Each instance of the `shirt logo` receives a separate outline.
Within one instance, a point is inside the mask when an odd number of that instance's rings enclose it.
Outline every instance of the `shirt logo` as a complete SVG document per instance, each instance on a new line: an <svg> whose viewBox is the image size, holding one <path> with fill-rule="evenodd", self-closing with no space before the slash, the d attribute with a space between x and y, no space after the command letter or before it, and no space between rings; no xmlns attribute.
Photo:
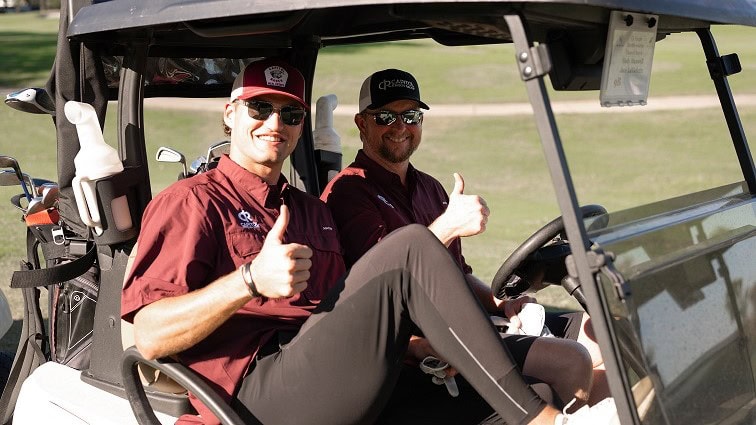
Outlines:
<svg viewBox="0 0 756 425"><path fill-rule="evenodd" d="M253 220L251 214L245 210L241 210L237 215L239 222L240 226L245 229L259 229L260 227L259 223Z"/></svg>
<svg viewBox="0 0 756 425"><path fill-rule="evenodd" d="M382 201L382 202L388 206L393 209L395 209L395 208L386 198L379 194L378 196L377 194L377 198Z"/></svg>
<svg viewBox="0 0 756 425"><path fill-rule="evenodd" d="M333 228L330 226L322 226L322 230L327 231L333 231Z"/></svg>

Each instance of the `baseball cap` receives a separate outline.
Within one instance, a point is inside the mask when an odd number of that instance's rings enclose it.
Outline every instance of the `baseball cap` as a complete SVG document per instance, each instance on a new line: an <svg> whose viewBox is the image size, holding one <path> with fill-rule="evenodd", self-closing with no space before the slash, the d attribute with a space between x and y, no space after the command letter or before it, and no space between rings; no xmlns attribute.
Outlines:
<svg viewBox="0 0 756 425"><path fill-rule="evenodd" d="M295 100L308 110L310 106L304 101L305 87L304 78L300 71L282 60L274 59L263 59L248 64L234 80L230 97L230 101L247 99L266 94L279 94Z"/></svg>
<svg viewBox="0 0 756 425"><path fill-rule="evenodd" d="M416 80L410 73L396 69L386 69L374 73L365 80L361 87L359 99L359 111L362 112L368 109L375 109L394 101L399 100L416 100L423 109L430 109L425 103L420 100L420 95L419 86Z"/></svg>

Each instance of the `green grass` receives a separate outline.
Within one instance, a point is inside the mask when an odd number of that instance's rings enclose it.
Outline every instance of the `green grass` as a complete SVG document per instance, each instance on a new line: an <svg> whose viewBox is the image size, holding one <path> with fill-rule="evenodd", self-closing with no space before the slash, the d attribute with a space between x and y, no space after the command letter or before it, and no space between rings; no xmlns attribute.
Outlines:
<svg viewBox="0 0 756 425"><path fill-rule="evenodd" d="M580 203L599 203L613 211L739 180L739 173L721 116L715 109L682 111L557 116ZM483 281L489 281L505 257L531 233L559 213L532 116L489 118L474 117L434 118L432 109L426 117L423 142L413 161L417 167L438 177L448 190L452 188L452 172L460 172L465 176L467 192L482 194L493 211L486 234L464 240L466 257ZM336 93L342 104L355 104L360 84L370 71L397 66L413 72L421 82L423 95L430 104L526 101L527 97L515 69L512 46L441 47L425 40L358 47L327 48L321 52L313 94ZM28 13L0 15L0 38L5 42L0 50L0 87L24 87L44 84L52 64L58 23ZM148 110L145 114L147 145L153 193L175 181L179 166L154 162L154 154L160 144L173 147L185 153L188 161L205 152L209 144L222 138L219 111L196 112ZM16 156L24 170L34 176L56 180L56 141L50 117L25 114L0 106L0 153ZM713 93L711 81L706 75L697 37L688 35L672 35L657 45L651 88L652 96ZM20 187L0 187L0 230L4 244L0 244L0 281L15 310L14 317L20 317L20 293L6 289L12 272L24 254L24 229L19 213L6 202ZM756 30L725 27L716 29L720 52L739 51L745 72L729 79L735 93L756 93ZM351 161L360 143L351 117L335 117L335 126L343 141L345 164ZM746 132L753 137L756 130L756 108L741 109ZM560 93L552 93L553 99L598 99L598 93ZM115 113L112 108L106 124L106 140L114 144ZM559 295L545 294L540 300L552 304L560 303ZM0 349L10 349L5 340Z"/></svg>
<svg viewBox="0 0 756 425"><path fill-rule="evenodd" d="M58 28L58 20L46 18L37 13L9 13L0 15L0 32L3 46L0 50L0 62L2 66L0 70L0 87L38 86L44 84L49 76L55 54Z"/></svg>

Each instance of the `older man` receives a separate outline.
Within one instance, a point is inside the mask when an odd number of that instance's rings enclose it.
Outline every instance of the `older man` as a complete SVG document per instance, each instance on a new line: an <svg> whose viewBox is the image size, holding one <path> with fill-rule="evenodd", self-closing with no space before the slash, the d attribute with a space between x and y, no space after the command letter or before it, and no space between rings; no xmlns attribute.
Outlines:
<svg viewBox="0 0 756 425"><path fill-rule="evenodd" d="M520 326L518 313L524 304L535 300L527 297L504 301L494 298L489 287L473 275L462 254L460 238L484 232L490 211L481 197L464 193L465 183L459 174L454 174L455 183L451 195L447 195L442 185L434 178L412 166L409 160L422 141L423 109L430 109L421 99L419 85L410 73L395 69L386 69L373 74L364 81L359 95L359 111L354 118L363 145L354 162L331 181L321 197L329 206L339 229L347 266L355 262L392 231L413 223L423 224L445 245L464 274L469 285L489 312L508 316L516 328ZM564 314L549 314L547 324L555 334L568 338L506 337L505 341L524 374L549 383L566 403L573 397L585 401L591 388L590 374L582 375L580 352L575 346L577 340L589 349L599 381L603 380L603 367L598 345L583 332L588 316L581 313ZM425 356L438 354L424 338L414 336L410 345L410 362L422 360ZM600 384L599 399L606 397L605 381Z"/></svg>

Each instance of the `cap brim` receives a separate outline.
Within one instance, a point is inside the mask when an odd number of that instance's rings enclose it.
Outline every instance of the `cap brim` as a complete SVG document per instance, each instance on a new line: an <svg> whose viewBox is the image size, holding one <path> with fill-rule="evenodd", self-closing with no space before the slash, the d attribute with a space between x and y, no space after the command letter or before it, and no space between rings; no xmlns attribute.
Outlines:
<svg viewBox="0 0 756 425"><path fill-rule="evenodd" d="M367 107L362 109L360 112L364 112L365 110L372 109L378 109L384 106L389 103L399 100L410 100L418 102L419 107L423 109L429 110L430 108L427 104L419 100L412 98L395 98L397 99L393 99L389 102L380 105L376 105L372 104L367 106Z"/></svg>
<svg viewBox="0 0 756 425"><path fill-rule="evenodd" d="M231 101L236 100L247 100L259 96L270 94L282 95L295 101L305 108L306 110L310 110L310 106L298 97L290 93L273 89L267 88L259 88L254 90L248 91L244 91L239 95L231 98Z"/></svg>

